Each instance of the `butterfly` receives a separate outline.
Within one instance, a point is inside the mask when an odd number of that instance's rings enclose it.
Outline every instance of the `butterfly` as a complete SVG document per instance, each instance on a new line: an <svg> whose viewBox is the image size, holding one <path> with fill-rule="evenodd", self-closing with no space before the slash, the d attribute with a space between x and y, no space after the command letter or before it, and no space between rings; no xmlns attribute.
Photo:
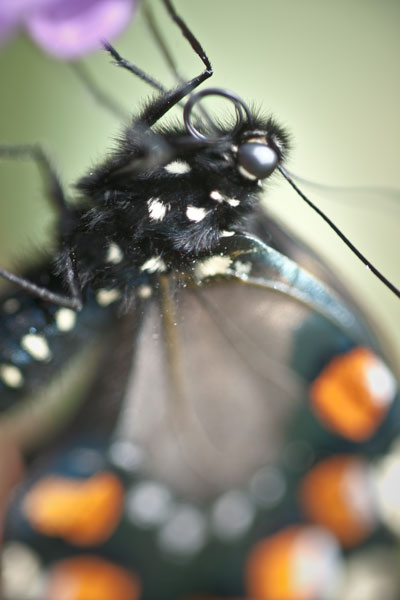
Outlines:
<svg viewBox="0 0 400 600"><path fill-rule="evenodd" d="M58 568L80 572L82 586L108 572L107 585L129 586L130 597L160 597L176 597L193 593L230 594L250 593L258 597L273 597L273 583L268 577L275 552L256 545L262 539L271 544L279 527L290 544L283 559L289 561L300 530L283 528L301 520L295 488L302 489L309 518L333 531L344 544L354 544L373 531L356 523L356 536L346 540L329 515L317 515L306 491L320 485L317 468L332 474L330 455L343 454L353 461L355 451L387 448L395 434L388 411L396 409L394 377L379 357L379 346L337 281L306 248L289 237L274 221L259 214L244 226L241 217L253 214L259 183L283 162L287 145L286 132L272 120L257 116L237 94L213 87L212 94L232 101L237 122L226 126L206 116L204 125L193 110L209 92L195 92L186 103L182 128L148 131L147 124L161 114L166 101L152 101L130 128L114 156L81 180L82 204L68 210L64 220L55 276L49 269L32 274L36 284L4 300L5 350L1 361L5 403L27 385L32 395L61 362L75 361L88 376L89 401L80 418L81 439L47 463L45 477L34 471L22 489L15 518L10 517L10 532L28 542L38 533L46 564L54 559L54 540L61 538L58 557L79 562L59 565L49 586L57 586ZM325 530L301 531L316 554L335 557L331 571L336 577L337 547ZM101 545L98 555L84 563L65 558L72 548L90 548ZM129 576L108 563L112 557L126 566L128 551L136 575ZM334 481L338 486L346 465L333 463ZM90 380L91 364L101 356L101 374ZM301 263L329 283L334 292L301 268ZM33 413L23 429L25 444L38 443L28 435ZM58 277L61 272L69 283L69 294L63 290ZM38 417L54 424L47 407ZM124 545L125 535L140 542ZM170 3L164 2L172 16L176 15ZM295 262L278 251L289 251ZM119 54L107 47L116 60Z"/></svg>

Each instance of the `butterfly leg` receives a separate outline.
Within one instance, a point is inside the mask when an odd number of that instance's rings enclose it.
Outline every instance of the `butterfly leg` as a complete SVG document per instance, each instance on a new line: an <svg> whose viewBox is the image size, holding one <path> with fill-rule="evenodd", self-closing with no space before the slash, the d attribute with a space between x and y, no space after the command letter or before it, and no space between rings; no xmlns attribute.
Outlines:
<svg viewBox="0 0 400 600"><path fill-rule="evenodd" d="M99 86L86 67L82 62L71 62L70 66L80 83L85 87L87 91L97 104L113 114L117 119L128 120L129 114L124 107Z"/></svg>
<svg viewBox="0 0 400 600"><path fill-rule="evenodd" d="M161 96L157 98L145 108L140 117L140 121L144 126L149 127L153 125L184 98L188 95L204 81L212 76L213 72L211 64L201 44L175 10L170 0L163 0L165 6L172 20L176 23L182 34L188 41L194 51L201 60L205 68L200 74L189 80L181 83L176 88L166 91L164 87L159 84L158 89L162 92ZM110 44L106 43L105 48L112 56L118 65L138 75L138 69L121 56ZM140 74L139 76L144 79Z"/></svg>
<svg viewBox="0 0 400 600"><path fill-rule="evenodd" d="M73 62L71 67L77 77L96 101L100 105L110 111L116 116L120 118L126 119L127 115L126 111L106 93L99 87L83 64L82 62ZM112 57L116 65L123 68L133 74L156 90L162 93L167 93L167 88L156 79L120 55L116 49L105 40L102 44ZM183 83L184 78L178 75L176 65L156 23L153 14L146 3L143 8L144 14L151 32L159 49L171 68L176 79L179 83Z"/></svg>
<svg viewBox="0 0 400 600"><path fill-rule="evenodd" d="M147 25L161 54L163 57L173 75L177 84L185 82L185 77L179 72L178 67L167 42L162 33L161 29L158 24L153 11L148 2L143 5L143 14Z"/></svg>
<svg viewBox="0 0 400 600"><path fill-rule="evenodd" d="M39 144L6 145L0 144L0 159L5 159L16 160L20 159L31 160L35 162L42 173L47 187L46 192L54 207L59 210L62 214L69 211L65 198L61 183L55 169L49 157Z"/></svg>
<svg viewBox="0 0 400 600"><path fill-rule="evenodd" d="M0 145L0 158L13 159L26 159L34 161L42 172L46 185L46 192L53 205L60 212L60 225L68 219L69 209L60 180L48 156L38 143L29 145ZM46 301L77 310L82 308L81 294L77 274L75 257L72 249L67 249L63 275L70 295L66 295L55 293L48 289L38 285L21 276L16 275L0 267L0 276L13 283L20 288Z"/></svg>

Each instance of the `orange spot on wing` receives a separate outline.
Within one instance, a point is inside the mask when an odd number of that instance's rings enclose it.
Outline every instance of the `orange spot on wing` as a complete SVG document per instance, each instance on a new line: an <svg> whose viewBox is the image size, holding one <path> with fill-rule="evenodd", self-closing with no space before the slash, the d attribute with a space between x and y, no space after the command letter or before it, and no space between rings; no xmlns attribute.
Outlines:
<svg viewBox="0 0 400 600"><path fill-rule="evenodd" d="M258 600L290 600L292 591L292 583L290 569L290 550L293 542L299 530L299 527L291 527L274 535L259 543L253 550L250 556L247 568L247 589L249 592L249 596Z"/></svg>
<svg viewBox="0 0 400 600"><path fill-rule="evenodd" d="M345 547L352 547L366 539L375 527L375 519L371 492L369 486L367 467L363 460L352 456L335 456L322 461L309 471L303 479L299 492L301 505L308 518L332 531Z"/></svg>
<svg viewBox="0 0 400 600"><path fill-rule="evenodd" d="M336 593L340 579L342 566L339 556L337 543L331 534L317 526L290 526L263 540L254 547L249 556L246 569L246 585L247 597L257 600L316 600L327 596L327 592Z"/></svg>
<svg viewBox="0 0 400 600"><path fill-rule="evenodd" d="M311 405L315 413L327 428L353 441L363 441L373 435L384 418L393 399L395 393L393 376L381 360L367 348L357 347L349 352L333 359L322 371L310 388Z"/></svg>
<svg viewBox="0 0 400 600"><path fill-rule="evenodd" d="M76 545L95 545L103 542L113 533L121 517L124 493L122 484L116 476L108 472L101 472L88 479L69 478L53 475L40 479L26 496L24 500L23 510L29 522L36 530L45 535L60 537Z"/></svg>
<svg viewBox="0 0 400 600"><path fill-rule="evenodd" d="M88 556L81 556L61 561L51 570L44 600L140 600L140 584L137 576L122 568L100 558Z"/></svg>

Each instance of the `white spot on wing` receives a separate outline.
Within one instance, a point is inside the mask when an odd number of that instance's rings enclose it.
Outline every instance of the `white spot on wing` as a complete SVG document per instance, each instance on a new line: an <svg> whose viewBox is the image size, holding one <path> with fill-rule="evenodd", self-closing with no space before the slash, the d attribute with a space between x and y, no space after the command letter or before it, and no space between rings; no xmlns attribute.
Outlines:
<svg viewBox="0 0 400 600"><path fill-rule="evenodd" d="M339 590L343 569L338 542L332 534L321 527L315 526L305 526L300 528L292 543L290 554L290 563L293 585L292 590L313 590L314 597L323 598L336 598L341 597Z"/></svg>
<svg viewBox="0 0 400 600"><path fill-rule="evenodd" d="M141 467L144 460L144 452L141 447L129 441L122 439L118 439L112 443L109 450L109 456L113 463L115 465L131 473L136 471Z"/></svg>
<svg viewBox="0 0 400 600"><path fill-rule="evenodd" d="M231 199L227 199L227 201L230 206L235 207L239 206L240 202L239 200L232 198Z"/></svg>
<svg viewBox="0 0 400 600"><path fill-rule="evenodd" d="M56 324L59 331L63 332L67 332L73 329L75 325L77 316L75 311L67 308L62 308L57 311L55 316Z"/></svg>
<svg viewBox="0 0 400 600"><path fill-rule="evenodd" d="M398 536L400 533L400 444L398 440L393 444L390 452L379 461L375 467L374 474L374 486L378 503L379 514L381 518L391 531L392 531Z"/></svg>
<svg viewBox="0 0 400 600"><path fill-rule="evenodd" d="M191 171L191 167L190 166L186 161L179 160L175 160L170 163L166 165L165 165L164 169L168 172L174 174L182 174L187 173Z"/></svg>
<svg viewBox="0 0 400 600"><path fill-rule="evenodd" d="M167 210L167 206L162 203L158 198L150 198L147 203L149 212L149 216L151 220L158 221L162 221L165 216Z"/></svg>
<svg viewBox="0 0 400 600"><path fill-rule="evenodd" d="M286 490L286 483L282 472L277 468L268 465L260 469L251 477L250 484L250 492L255 503L264 508L271 508L279 502L283 496Z"/></svg>
<svg viewBox="0 0 400 600"><path fill-rule="evenodd" d="M375 499L373 495L371 473L367 465L355 459L353 462L348 464L342 476L341 488L344 496L349 507L357 516L358 522L372 531L376 525L376 512Z"/></svg>
<svg viewBox="0 0 400 600"><path fill-rule="evenodd" d="M97 302L100 306L105 307L111 304L120 298L121 292L117 289L113 289L109 290L105 289L99 289L96 294L96 298Z"/></svg>
<svg viewBox="0 0 400 600"><path fill-rule="evenodd" d="M151 287L151 286L143 284L138 287L138 291L137 293L140 298L145 299L150 298L152 295L153 291Z"/></svg>
<svg viewBox="0 0 400 600"><path fill-rule="evenodd" d="M28 594L31 598L42 596L44 575L38 554L26 545L18 542L6 542L2 549L1 561L2 581L2 591L5 598L23 598L27 596L27 590L31 590Z"/></svg>
<svg viewBox="0 0 400 600"><path fill-rule="evenodd" d="M20 303L17 299L13 298L8 298L3 304L3 310L8 314L12 314L18 311L20 307Z"/></svg>
<svg viewBox="0 0 400 600"><path fill-rule="evenodd" d="M186 210L186 215L189 220L194 222L198 222L204 219L208 212L207 210L201 207L197 207L190 205L189 205Z"/></svg>
<svg viewBox="0 0 400 600"><path fill-rule="evenodd" d="M233 267L236 273L241 276L246 276L250 274L252 267L252 263L247 261L248 262L239 261L241 260L236 260Z"/></svg>
<svg viewBox="0 0 400 600"><path fill-rule="evenodd" d="M149 259L141 266L140 270L142 271L146 271L150 273L160 272L164 272L168 269L165 263L160 256L154 256Z"/></svg>
<svg viewBox="0 0 400 600"><path fill-rule="evenodd" d="M376 359L376 361L368 366L365 372L365 376L369 390L378 403L384 406L388 405L393 401L396 391L396 383L394 377L391 372L381 360Z"/></svg>
<svg viewBox="0 0 400 600"><path fill-rule="evenodd" d="M169 491L165 486L158 482L148 481L142 481L128 491L126 499L126 506L128 518L142 527L150 527L162 524L166 519L171 508L171 495Z"/></svg>
<svg viewBox="0 0 400 600"><path fill-rule="evenodd" d="M1 364L0 367L0 377L5 384L9 387L14 388L18 388L23 385L24 379L20 369L12 365Z"/></svg>
<svg viewBox="0 0 400 600"><path fill-rule="evenodd" d="M28 352L35 360L42 361L49 361L52 355L46 339L42 335L34 334L26 334L21 340L21 344L22 348Z"/></svg>
<svg viewBox="0 0 400 600"><path fill-rule="evenodd" d="M176 555L183 559L187 559L201 549L205 541L207 532L207 524L203 515L200 510L188 504L179 505L161 529L159 535L159 544L163 550Z"/></svg>
<svg viewBox="0 0 400 600"><path fill-rule="evenodd" d="M232 263L232 259L228 256L221 255L223 256L218 255L200 261L196 264L195 271L195 276L200 280L207 277L226 273Z"/></svg>
<svg viewBox="0 0 400 600"><path fill-rule="evenodd" d="M212 522L215 532L221 539L230 540L237 538L244 534L253 521L254 515L254 509L249 498L242 491L236 490L230 490L221 496L215 503L212 510Z"/></svg>
<svg viewBox="0 0 400 600"><path fill-rule="evenodd" d="M123 258L123 254L121 249L116 243L112 242L111 242L109 246L107 251L106 262L114 264L117 264L121 262Z"/></svg>

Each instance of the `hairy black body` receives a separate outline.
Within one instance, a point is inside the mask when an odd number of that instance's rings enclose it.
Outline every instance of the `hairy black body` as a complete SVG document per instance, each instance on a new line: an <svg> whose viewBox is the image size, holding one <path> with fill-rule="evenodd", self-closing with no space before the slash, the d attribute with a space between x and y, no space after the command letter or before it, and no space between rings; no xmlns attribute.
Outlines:
<svg viewBox="0 0 400 600"><path fill-rule="evenodd" d="M116 152L79 182L78 187L82 195L82 205L76 209L67 204L62 188L48 158L39 146L0 148L0 154L29 156L41 164L47 172L51 196L61 213L59 228L60 250L56 259L58 272L64 279L67 294L56 292L0 268L0 275L42 299L75 310L81 310L86 285L120 291L136 285L143 275L184 268L191 260L213 253L221 237L234 235L254 208L265 179L278 169L302 198L319 214L357 256L392 292L400 297L400 291L375 268L328 217L303 194L282 166L288 146L288 135L271 119L258 118L238 95L223 89L213 88L193 93L195 89L213 74L211 64L200 43L177 13L169 0L162 0L171 17L203 63L204 69L200 74L172 89L168 90L121 56L106 42L105 47L119 66L135 74L160 91L160 95L151 101L129 127ZM217 95L234 103L237 118L235 126L223 127L201 107L199 102L205 95ZM175 106L184 102L183 127L160 127L159 120Z"/></svg>
<svg viewBox="0 0 400 600"><path fill-rule="evenodd" d="M4 406L10 406L36 389L36 382L47 378L51 369L61 358L61 344L71 343L71 356L80 342L75 333L78 311L83 322L102 311L106 323L111 314L125 312L136 300L149 298L160 285L160 274L174 273L176 283L184 285L198 261L221 253L221 242L245 230L246 218L255 213L264 180L268 178L284 160L288 146L288 135L273 119L257 116L235 92L214 88L193 93L196 88L212 74L211 64L200 44L176 12L169 0L163 0L167 10L204 64L203 73L169 90L155 84L160 93L137 115L133 117L117 147L102 164L91 171L76 184L80 202L73 205L69 203L50 159L39 145L0 147L0 154L6 157L33 159L44 173L49 196L60 216L56 234L57 250L54 257L26 277L16 275L0 268L0 274L20 288L7 304L4 335L5 345L0 351L0 379L4 387ZM206 112L199 102L206 95L222 97L233 103L237 121L222 125ZM114 48L107 44L106 48L119 66L129 70L154 86L153 80L118 54ZM176 125L160 124L160 119L185 98L183 115ZM221 273L231 261L228 255L219 268ZM30 307L35 313L35 320L30 315Z"/></svg>
<svg viewBox="0 0 400 600"><path fill-rule="evenodd" d="M222 237L232 235L242 229L246 218L254 209L262 189L259 179L241 172L238 154L244 144L268 145L282 160L287 148L287 134L270 119L258 119L250 130L247 122L232 136L232 128L218 131L215 143L206 143L201 147L179 149L188 141L184 130L163 129L156 132L141 132L137 125L143 122L140 115L128 130L117 151L103 164L92 171L77 184L83 196L83 203L72 213L68 229L64 234L68 247L74 246L81 287L91 283L95 288L119 285L125 288L131 284L136 284L141 275L180 269L198 257L212 254ZM164 158L159 165L135 173L135 166L148 153L155 154L160 147ZM58 263L64 264L65 258L62 253Z"/></svg>

